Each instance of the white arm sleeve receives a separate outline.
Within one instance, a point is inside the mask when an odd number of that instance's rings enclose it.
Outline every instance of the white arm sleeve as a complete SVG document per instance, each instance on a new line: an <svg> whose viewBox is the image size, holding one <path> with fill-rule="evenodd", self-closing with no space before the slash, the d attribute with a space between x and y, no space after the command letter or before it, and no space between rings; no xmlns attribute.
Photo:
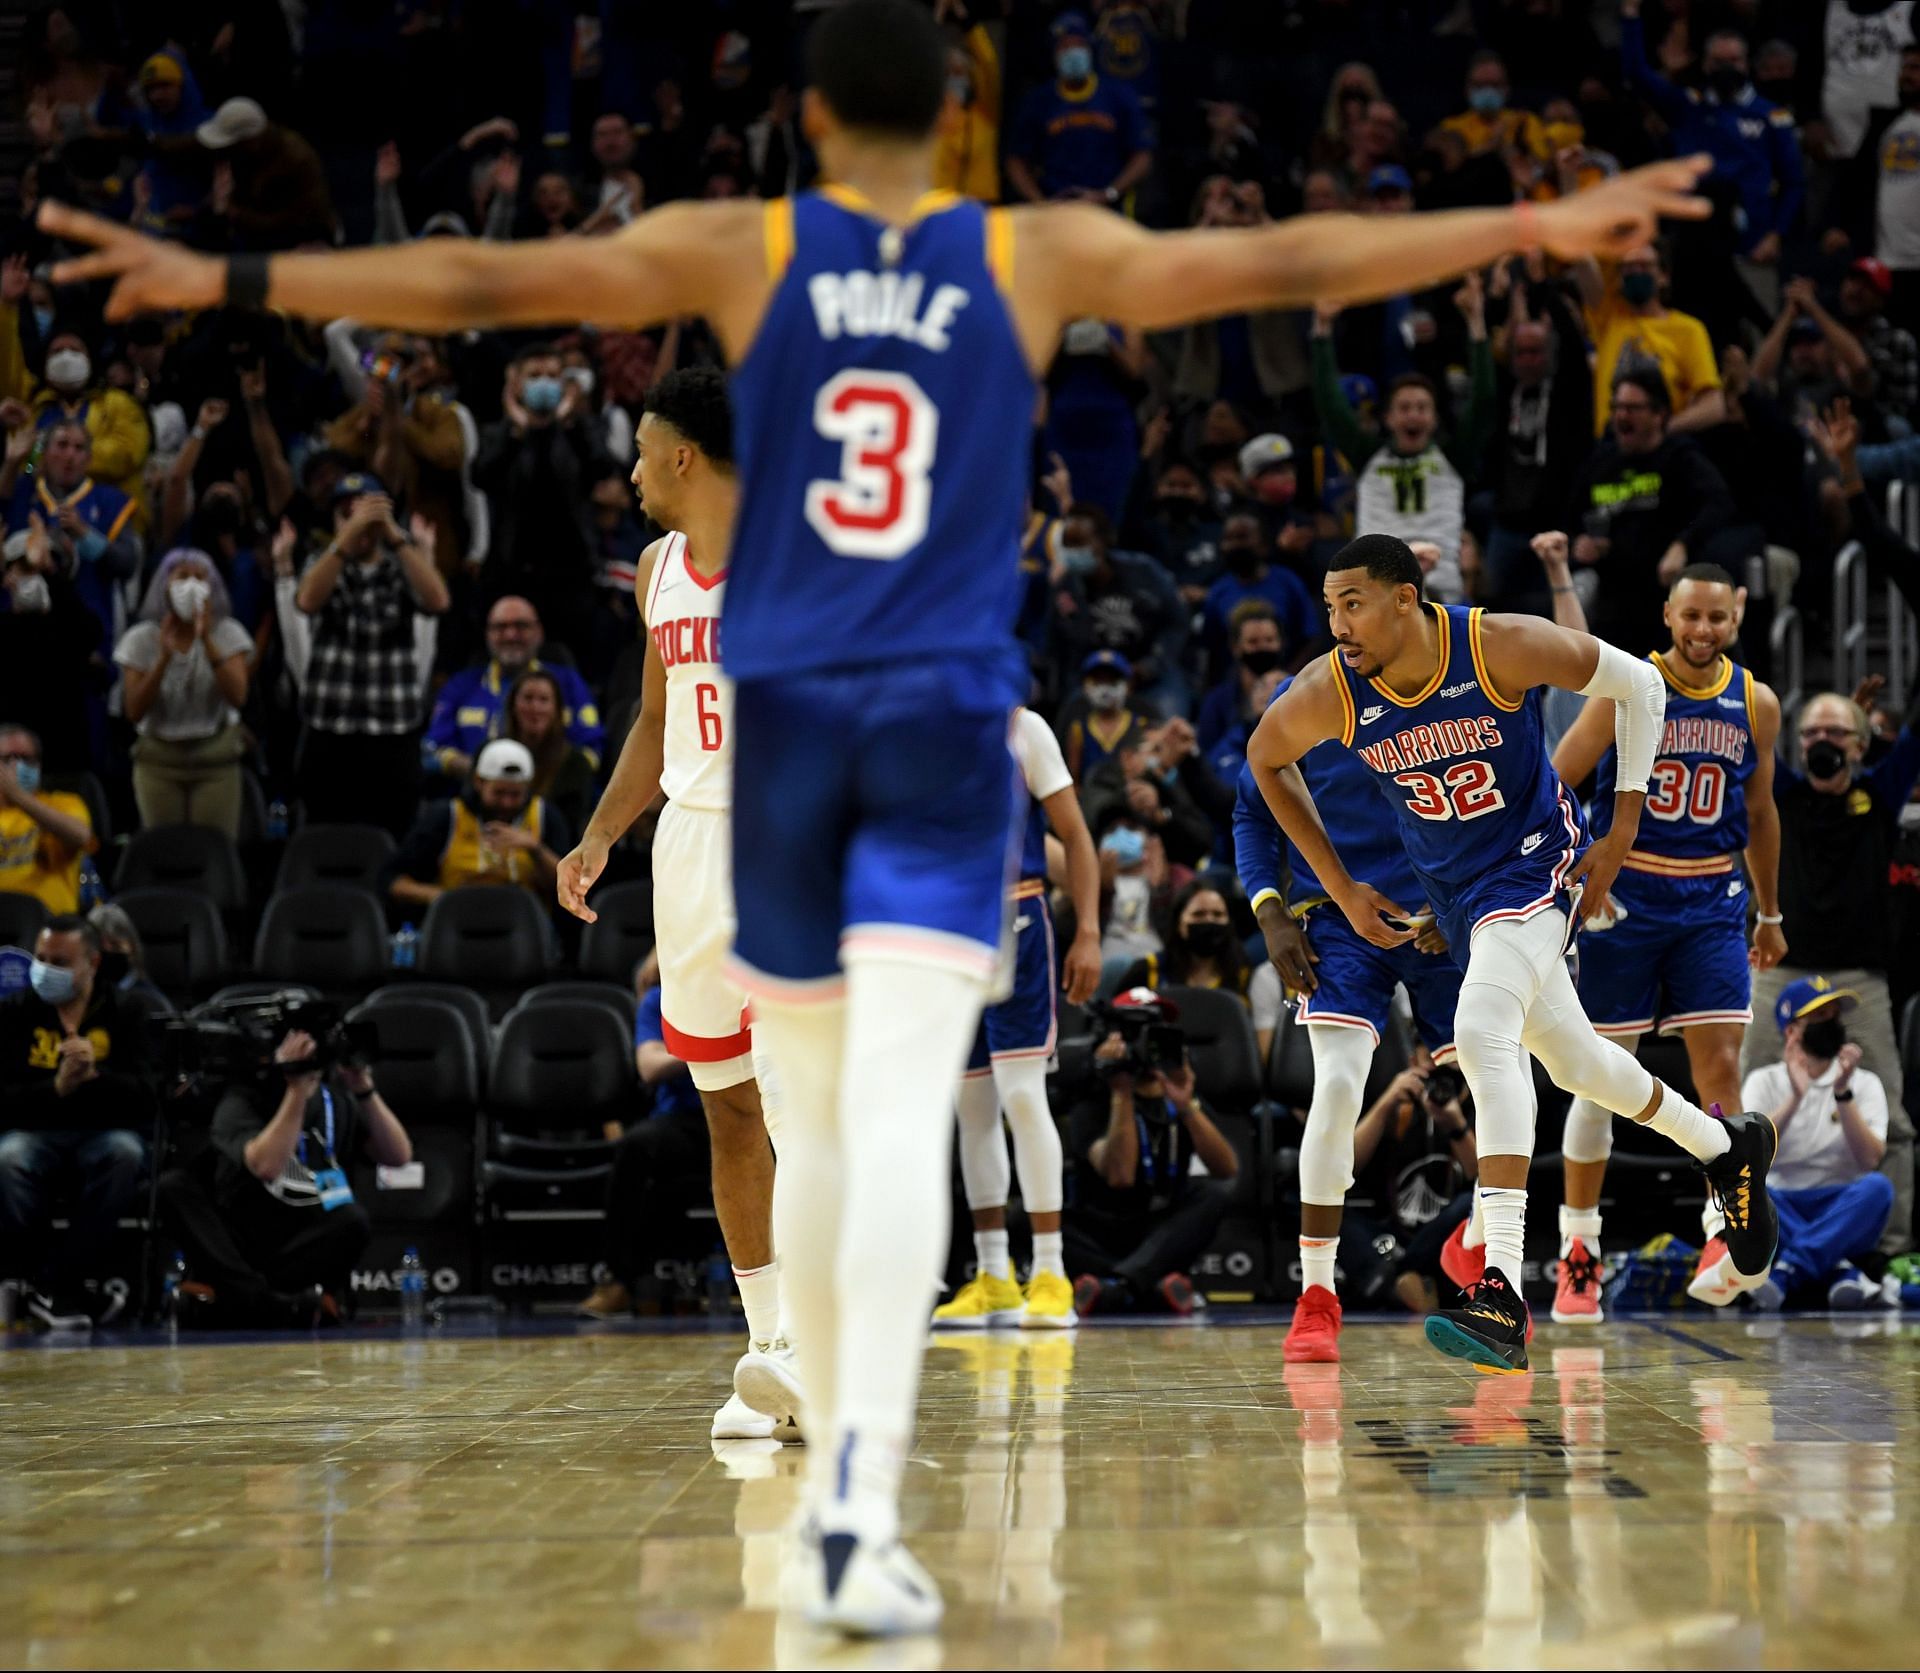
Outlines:
<svg viewBox="0 0 1920 1673"><path fill-rule="evenodd" d="M1616 702L1615 737L1617 755L1616 792L1646 792L1663 733L1665 714L1665 686L1658 671L1649 661L1634 658L1610 644L1598 641L1599 657L1594 674L1579 693L1584 696L1603 696Z"/></svg>

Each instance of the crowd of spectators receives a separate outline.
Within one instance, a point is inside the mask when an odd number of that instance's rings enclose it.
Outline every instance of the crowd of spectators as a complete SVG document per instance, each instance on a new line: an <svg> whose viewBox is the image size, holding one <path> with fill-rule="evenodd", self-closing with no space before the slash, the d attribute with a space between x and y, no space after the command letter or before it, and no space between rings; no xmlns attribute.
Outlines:
<svg viewBox="0 0 1920 1673"><path fill-rule="evenodd" d="M1265 1041L1281 1011L1269 970L1223 954L1214 926L1252 927L1229 874L1231 783L1274 684L1324 648L1323 568L1357 528L1418 540L1434 598L1550 613L1567 587L1533 555L1536 535L1568 532L1572 591L1596 630L1637 654L1657 645L1665 584L1689 561L1721 561L1752 590L1742 660L1773 673L1765 625L1791 604L1821 644L1836 552L1851 539L1913 598L1914 553L1880 518L1884 484L1920 480L1920 58L1910 0L1275 0L1268 4L928 0L950 31L952 108L936 154L940 186L995 202L1084 199L1156 226L1241 226L1307 210L1376 214L1549 199L1676 150L1710 153L1712 216L1606 266L1519 255L1456 283L1354 307L1251 314L1145 336L1090 318L1066 331L1035 422L1022 620L1036 707L1056 724L1103 856L1102 948L1113 969L1239 991ZM108 836L185 821L247 838L254 801L306 821L379 824L399 845L379 884L396 931L449 887L509 880L549 897L552 862L581 827L640 692L633 568L651 534L627 486L639 400L663 370L720 358L698 318L642 332L468 333L444 340L226 309L105 326L96 292L55 289L33 209L53 196L208 250L251 251L445 237L567 244L673 198L782 194L814 176L795 111L800 47L819 0L685 8L424 1L386 9L213 4L190 12L75 0L33 14L22 63L28 155L0 188L0 498L0 884L70 915L110 896ZM1920 868L1905 752L1874 788L1884 839L1860 847L1892 880L1862 882L1861 922L1895 923ZM1813 962L1883 974L1896 1007L1916 986L1896 944ZM1848 713L1858 770L1912 738L1890 710L1882 733ZM644 822L612 875L648 876Z"/></svg>

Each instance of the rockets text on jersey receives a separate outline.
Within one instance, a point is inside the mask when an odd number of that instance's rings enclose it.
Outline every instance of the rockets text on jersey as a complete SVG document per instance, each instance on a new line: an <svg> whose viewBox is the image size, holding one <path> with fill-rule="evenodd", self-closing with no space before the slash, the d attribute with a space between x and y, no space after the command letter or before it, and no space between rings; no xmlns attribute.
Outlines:
<svg viewBox="0 0 1920 1673"><path fill-rule="evenodd" d="M705 577L689 560L685 536L676 532L664 537L647 591L643 615L649 635L665 669L667 695L661 787L674 803L691 808L725 812L731 801L733 683L721 668L721 616L728 571Z"/></svg>

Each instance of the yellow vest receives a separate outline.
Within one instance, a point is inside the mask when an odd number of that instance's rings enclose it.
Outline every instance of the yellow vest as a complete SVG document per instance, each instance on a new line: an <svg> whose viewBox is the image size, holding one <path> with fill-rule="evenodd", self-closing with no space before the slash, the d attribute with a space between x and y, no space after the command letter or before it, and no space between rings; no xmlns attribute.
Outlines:
<svg viewBox="0 0 1920 1673"><path fill-rule="evenodd" d="M439 885L447 889L474 885L507 884L531 885L534 879L534 857L531 851L493 848L482 839L482 824L501 822L476 813L464 799L454 799L447 843L441 852ZM540 838L543 830L544 803L536 796L515 823Z"/></svg>

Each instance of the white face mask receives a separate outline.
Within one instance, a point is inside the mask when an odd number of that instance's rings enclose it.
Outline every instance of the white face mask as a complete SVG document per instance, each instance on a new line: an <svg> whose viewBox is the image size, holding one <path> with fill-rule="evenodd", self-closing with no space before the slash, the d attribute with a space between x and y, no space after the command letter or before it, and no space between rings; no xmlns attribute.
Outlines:
<svg viewBox="0 0 1920 1673"><path fill-rule="evenodd" d="M48 582L42 574L34 573L16 583L13 589L12 609L17 613L43 613L49 611L51 602Z"/></svg>
<svg viewBox="0 0 1920 1673"><path fill-rule="evenodd" d="M1899 828L1904 832L1920 831L1920 802L1910 801L1902 806L1898 818Z"/></svg>
<svg viewBox="0 0 1920 1673"><path fill-rule="evenodd" d="M65 391L77 390L85 386L90 375L91 367L88 355L83 351L75 349L64 349L50 354L46 357L45 374L47 382L57 389Z"/></svg>
<svg viewBox="0 0 1920 1673"><path fill-rule="evenodd" d="M563 373L563 378L578 387L583 397L592 396L595 384L595 372L589 367L569 367Z"/></svg>
<svg viewBox="0 0 1920 1673"><path fill-rule="evenodd" d="M174 578L169 584L168 595L171 606L176 616L189 623L196 620L202 607L211 597L211 586L207 580L198 576L188 575Z"/></svg>

